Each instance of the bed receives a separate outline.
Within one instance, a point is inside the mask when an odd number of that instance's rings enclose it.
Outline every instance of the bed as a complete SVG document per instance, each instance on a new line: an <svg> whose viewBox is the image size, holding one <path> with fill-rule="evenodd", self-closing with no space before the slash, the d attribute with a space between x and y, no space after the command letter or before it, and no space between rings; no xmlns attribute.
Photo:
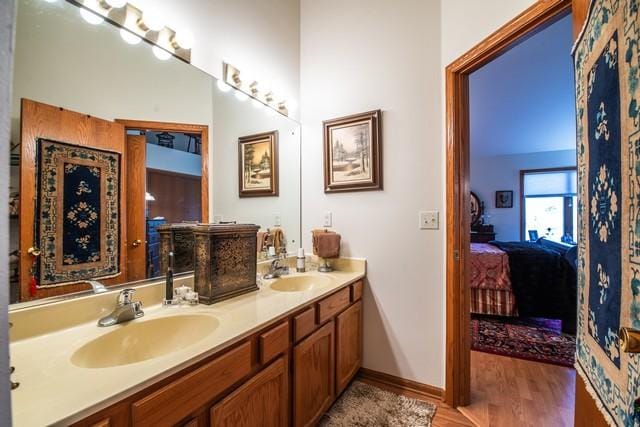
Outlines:
<svg viewBox="0 0 640 427"><path fill-rule="evenodd" d="M575 261L576 247L553 242L540 238L537 242L503 242L493 241L487 244L471 244L470 267L471 313L504 316L543 317L563 320L563 330L570 333L575 331L575 319L577 306L576 271Z"/></svg>

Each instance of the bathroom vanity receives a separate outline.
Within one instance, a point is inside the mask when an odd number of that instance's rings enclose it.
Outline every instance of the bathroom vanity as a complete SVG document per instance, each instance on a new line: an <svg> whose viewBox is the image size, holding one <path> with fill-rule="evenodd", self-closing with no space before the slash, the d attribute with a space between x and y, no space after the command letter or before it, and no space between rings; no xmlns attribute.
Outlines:
<svg viewBox="0 0 640 427"><path fill-rule="evenodd" d="M181 307L164 307L160 305L163 283L151 284L138 292L146 308L143 318L109 328L98 328L95 322L100 312L108 309L118 293L113 292L60 302L60 308L51 304L10 312L17 339L12 345L12 356L20 386L12 394L15 425L23 426L59 424L85 426L195 426L314 425L356 374L362 361L362 299L365 264L364 260L338 260L339 269L331 274L312 272L289 275L263 282L260 290L209 306ZM53 325L60 311L77 312L80 323ZM87 322L86 311L96 310L95 318ZM34 400L48 411L33 411ZM28 319L37 318L46 323L34 325ZM189 278L182 278L180 283L188 285Z"/></svg>

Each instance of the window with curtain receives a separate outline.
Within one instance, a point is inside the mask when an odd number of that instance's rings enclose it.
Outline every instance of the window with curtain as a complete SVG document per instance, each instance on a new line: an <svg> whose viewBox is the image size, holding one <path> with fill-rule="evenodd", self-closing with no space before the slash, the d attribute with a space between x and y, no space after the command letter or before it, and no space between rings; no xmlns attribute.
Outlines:
<svg viewBox="0 0 640 427"><path fill-rule="evenodd" d="M521 170L521 182L523 205L521 212L524 229L524 237L528 240L534 236L543 237L557 242L574 243L577 236L577 175L575 167L537 170Z"/></svg>

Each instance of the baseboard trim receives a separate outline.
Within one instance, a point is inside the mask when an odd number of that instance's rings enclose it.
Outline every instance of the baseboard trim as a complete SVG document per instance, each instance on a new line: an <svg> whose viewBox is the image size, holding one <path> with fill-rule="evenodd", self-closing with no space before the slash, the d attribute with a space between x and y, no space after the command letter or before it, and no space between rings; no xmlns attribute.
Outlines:
<svg viewBox="0 0 640 427"><path fill-rule="evenodd" d="M384 373L361 367L357 374L357 378L372 385L403 395L424 400L433 399L442 400L444 396L444 390L441 388L425 384Z"/></svg>

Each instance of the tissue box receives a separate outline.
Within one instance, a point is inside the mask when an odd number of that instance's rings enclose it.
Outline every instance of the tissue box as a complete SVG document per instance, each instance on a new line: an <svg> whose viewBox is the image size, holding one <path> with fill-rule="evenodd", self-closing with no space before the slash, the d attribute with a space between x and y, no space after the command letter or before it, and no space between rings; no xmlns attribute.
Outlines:
<svg viewBox="0 0 640 427"><path fill-rule="evenodd" d="M257 234L259 227L255 225L245 224L216 225L208 224L200 224L192 228L195 249L194 266L194 290L198 293L200 303L210 304L259 289L256 283L257 253Z"/></svg>

